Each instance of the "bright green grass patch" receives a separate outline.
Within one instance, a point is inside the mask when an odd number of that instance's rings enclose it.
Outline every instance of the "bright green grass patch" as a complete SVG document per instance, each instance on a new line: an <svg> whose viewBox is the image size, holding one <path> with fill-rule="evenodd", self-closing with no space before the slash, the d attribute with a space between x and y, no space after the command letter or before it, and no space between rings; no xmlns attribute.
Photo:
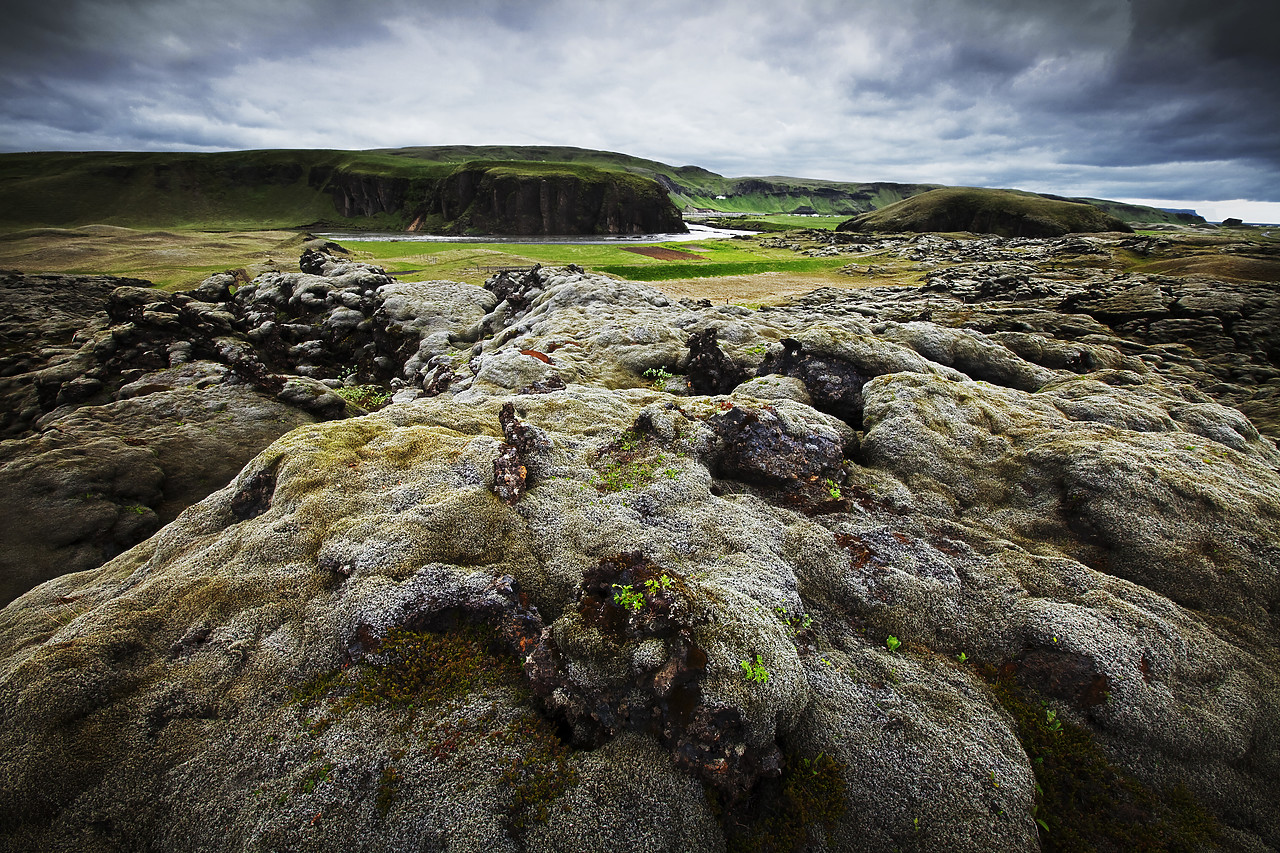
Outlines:
<svg viewBox="0 0 1280 853"><path fill-rule="evenodd" d="M670 242L657 246L696 256L674 260L660 260L628 251L626 245L615 243L563 244L468 243L344 241L343 245L358 259L373 261L394 272L422 270L418 277L469 280L487 277L486 267L509 266L563 266L575 264L591 271L610 274L636 281L660 281L748 274L773 271L806 272L834 270L847 263L847 259L798 259L790 250L761 248L757 243L732 240L703 240L691 242Z"/></svg>
<svg viewBox="0 0 1280 853"><path fill-rule="evenodd" d="M757 274L771 272L806 273L832 271L846 265L848 259L803 259L799 260L754 261L717 263L713 262L694 265L681 265L674 263L651 266L627 265L611 265L600 267L598 271L635 281L663 281L692 278L706 278Z"/></svg>
<svg viewBox="0 0 1280 853"><path fill-rule="evenodd" d="M815 216L787 214L752 217L754 220L776 225L781 225L790 228L807 228L825 230L833 230L840 224L851 218L853 214L843 215Z"/></svg>

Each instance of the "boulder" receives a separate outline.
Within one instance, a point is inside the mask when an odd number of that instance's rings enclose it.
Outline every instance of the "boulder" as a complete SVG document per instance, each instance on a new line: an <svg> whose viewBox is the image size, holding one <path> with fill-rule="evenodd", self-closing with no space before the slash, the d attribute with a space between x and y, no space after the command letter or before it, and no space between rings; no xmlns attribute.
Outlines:
<svg viewBox="0 0 1280 853"><path fill-rule="evenodd" d="M227 368L203 362L145 375L122 388L120 400L98 406L86 406L44 422L42 432L0 443L0 497L12 522L0 528L0 601L5 603L48 578L95 567L146 538L185 509L229 481L260 450L284 432L315 419L302 407L293 407L259 393L246 384L227 381Z"/></svg>

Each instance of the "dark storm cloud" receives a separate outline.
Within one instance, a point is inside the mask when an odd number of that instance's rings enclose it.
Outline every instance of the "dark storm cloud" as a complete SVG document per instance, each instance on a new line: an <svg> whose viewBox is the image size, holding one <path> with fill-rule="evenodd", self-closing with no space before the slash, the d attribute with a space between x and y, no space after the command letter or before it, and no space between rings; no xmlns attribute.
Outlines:
<svg viewBox="0 0 1280 853"><path fill-rule="evenodd" d="M392 5L348 0L276 0L272 2L168 0L75 0L57 3L35 0L6 0L6 49L0 53L0 118L4 119L0 145L9 150L82 147L92 149L125 142L133 147L235 147L240 143L232 128L225 132L148 125L138 117L150 113L149 107L165 103L186 108L210 108L213 95L209 84L232 66L263 56L304 56L333 45L375 40L387 34L376 11Z"/></svg>
<svg viewBox="0 0 1280 853"><path fill-rule="evenodd" d="M371 147L455 143L565 144L605 148L735 174L794 174L854 180L886 179L1011 186L1111 197L1280 199L1280 5L1269 0L860 0L587 2L583 0L412 2L408 0L75 0L60 3L7 0L7 49L0 53L0 149L89 148Z"/></svg>

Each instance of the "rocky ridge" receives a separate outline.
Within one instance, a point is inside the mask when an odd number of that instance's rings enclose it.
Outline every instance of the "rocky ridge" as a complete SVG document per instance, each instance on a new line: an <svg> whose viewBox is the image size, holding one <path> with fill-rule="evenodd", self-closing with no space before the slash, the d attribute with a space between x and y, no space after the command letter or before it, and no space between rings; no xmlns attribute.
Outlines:
<svg viewBox="0 0 1280 853"><path fill-rule="evenodd" d="M217 275L188 295L119 287L73 342L14 364L1 391L21 415L5 424L9 499L39 517L51 491L29 485L36 470L76 483L86 469L69 450L114 422L164 471L163 430L139 435L140 423L181 398L224 413L246 404L291 413L272 435L238 440L244 467L148 538L93 569L52 578L0 611L3 784L0 831L12 846L87 850L147 844L168 849L424 849L715 850L767 843L777 849L1056 849L1157 839L1247 851L1280 848L1266 781L1280 775L1277 606L1280 602L1280 454L1275 443L1275 287L1114 272L1102 264L1052 270L1056 259L1116 251L1119 238L963 242L924 236L896 247L932 259L972 254L962 266L939 264L921 289L822 290L766 310L671 299L655 289L566 268L495 277L484 289L448 282L402 283L329 252L308 252L299 273L266 275L242 286ZM338 392L373 383L395 392L394 403L366 415ZM102 282L84 285L85 305L103 300Z"/></svg>

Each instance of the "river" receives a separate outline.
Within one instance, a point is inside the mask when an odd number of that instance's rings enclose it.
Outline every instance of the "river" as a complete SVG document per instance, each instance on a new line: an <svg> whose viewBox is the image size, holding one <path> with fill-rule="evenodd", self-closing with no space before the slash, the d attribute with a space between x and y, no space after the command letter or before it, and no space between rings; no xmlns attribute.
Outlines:
<svg viewBox="0 0 1280 853"><path fill-rule="evenodd" d="M345 241L386 242L445 242L468 243L541 244L570 244L623 243L639 245L712 239L726 239L734 236L755 234L754 231L714 228L689 223L687 233L644 234L638 235L577 235L555 236L447 236L406 232L315 232L317 236L341 243Z"/></svg>

